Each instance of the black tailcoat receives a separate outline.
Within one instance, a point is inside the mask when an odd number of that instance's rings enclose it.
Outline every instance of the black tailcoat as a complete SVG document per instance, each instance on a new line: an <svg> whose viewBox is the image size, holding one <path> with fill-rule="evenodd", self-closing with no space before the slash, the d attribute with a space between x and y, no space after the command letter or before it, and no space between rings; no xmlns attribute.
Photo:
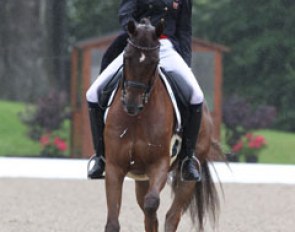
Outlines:
<svg viewBox="0 0 295 232"><path fill-rule="evenodd" d="M192 14L192 0L122 0L119 9L119 21L124 31L111 45L106 52L103 58L101 70L102 70L116 57L121 53L126 45L128 36L126 32L126 27L130 19L139 22L141 18L149 18L151 22L154 26L160 22L164 23L164 34L168 36L177 52L178 52L189 66L191 65L191 46L192 26L191 22Z"/></svg>

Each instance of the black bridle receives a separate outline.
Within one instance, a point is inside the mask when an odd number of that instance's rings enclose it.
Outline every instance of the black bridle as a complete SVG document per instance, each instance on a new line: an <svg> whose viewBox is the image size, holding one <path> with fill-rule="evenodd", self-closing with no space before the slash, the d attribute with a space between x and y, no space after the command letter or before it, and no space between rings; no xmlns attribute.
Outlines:
<svg viewBox="0 0 295 232"><path fill-rule="evenodd" d="M150 78L150 80L148 84L143 83L139 81L127 80L125 78L125 74L123 74L123 78L122 93L122 104L127 107L129 106L126 102L126 88L131 87L131 88L140 89L144 91L143 95L142 96L142 106L139 106L143 108L144 105L148 103L153 84L152 78ZM128 44L130 45L137 50L144 52L154 51L160 48L160 44L156 45L158 46L150 47L145 47L135 44L132 40L128 39ZM151 76L155 75L157 68L157 64L159 63L159 59L157 59L155 63L156 63L155 68L151 75ZM123 65L125 68L125 58L124 61L124 65Z"/></svg>

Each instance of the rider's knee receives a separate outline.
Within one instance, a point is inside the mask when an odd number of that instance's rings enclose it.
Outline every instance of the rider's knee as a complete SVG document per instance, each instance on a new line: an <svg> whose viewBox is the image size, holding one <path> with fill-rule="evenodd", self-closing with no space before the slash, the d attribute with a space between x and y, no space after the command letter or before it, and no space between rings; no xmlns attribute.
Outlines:
<svg viewBox="0 0 295 232"><path fill-rule="evenodd" d="M89 88L86 93L86 98L88 102L96 102L98 101L97 96L97 95L96 91L93 91L93 88Z"/></svg>
<svg viewBox="0 0 295 232"><path fill-rule="evenodd" d="M195 88L193 92L192 99L191 97L191 102L189 103L194 104L199 104L203 102L204 100L204 94L200 87L197 89Z"/></svg>

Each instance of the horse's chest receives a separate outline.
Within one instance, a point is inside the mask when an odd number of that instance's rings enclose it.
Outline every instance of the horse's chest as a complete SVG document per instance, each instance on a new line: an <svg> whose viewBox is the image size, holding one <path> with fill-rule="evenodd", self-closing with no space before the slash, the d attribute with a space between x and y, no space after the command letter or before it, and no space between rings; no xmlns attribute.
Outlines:
<svg viewBox="0 0 295 232"><path fill-rule="evenodd" d="M107 130L105 136L105 141L109 143L113 147L120 147L119 151L123 153L128 153L129 155L140 156L146 156L151 153L157 153L164 152L168 151L170 144L171 136L172 138L171 128L164 127L157 123L152 123L147 119L143 118L139 118L127 120L121 117L121 120L107 125Z"/></svg>
<svg viewBox="0 0 295 232"><path fill-rule="evenodd" d="M171 133L167 128L156 125L154 125L147 123L146 124L142 122L140 123L130 123L118 122L118 124L109 126L108 129L106 137L110 138L114 141L121 143L127 142L127 141L137 145L138 146L142 146L145 144L158 144L158 143L163 141L163 143L168 142L169 140L169 136L171 139Z"/></svg>

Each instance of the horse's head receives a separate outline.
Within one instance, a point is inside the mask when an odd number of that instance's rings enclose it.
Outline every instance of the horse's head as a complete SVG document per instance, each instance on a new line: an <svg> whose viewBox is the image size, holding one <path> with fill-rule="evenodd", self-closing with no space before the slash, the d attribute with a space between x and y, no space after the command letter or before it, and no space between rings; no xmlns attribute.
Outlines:
<svg viewBox="0 0 295 232"><path fill-rule="evenodd" d="M152 86L155 80L157 67L159 60L159 49L160 47L159 38L163 30L162 24L159 24L155 27L153 27L148 19L142 19L138 25L133 21L128 22L128 31L129 35L128 44L125 49L124 56L124 76L122 90L122 101L125 111L130 115L134 116L141 112L148 101Z"/></svg>

